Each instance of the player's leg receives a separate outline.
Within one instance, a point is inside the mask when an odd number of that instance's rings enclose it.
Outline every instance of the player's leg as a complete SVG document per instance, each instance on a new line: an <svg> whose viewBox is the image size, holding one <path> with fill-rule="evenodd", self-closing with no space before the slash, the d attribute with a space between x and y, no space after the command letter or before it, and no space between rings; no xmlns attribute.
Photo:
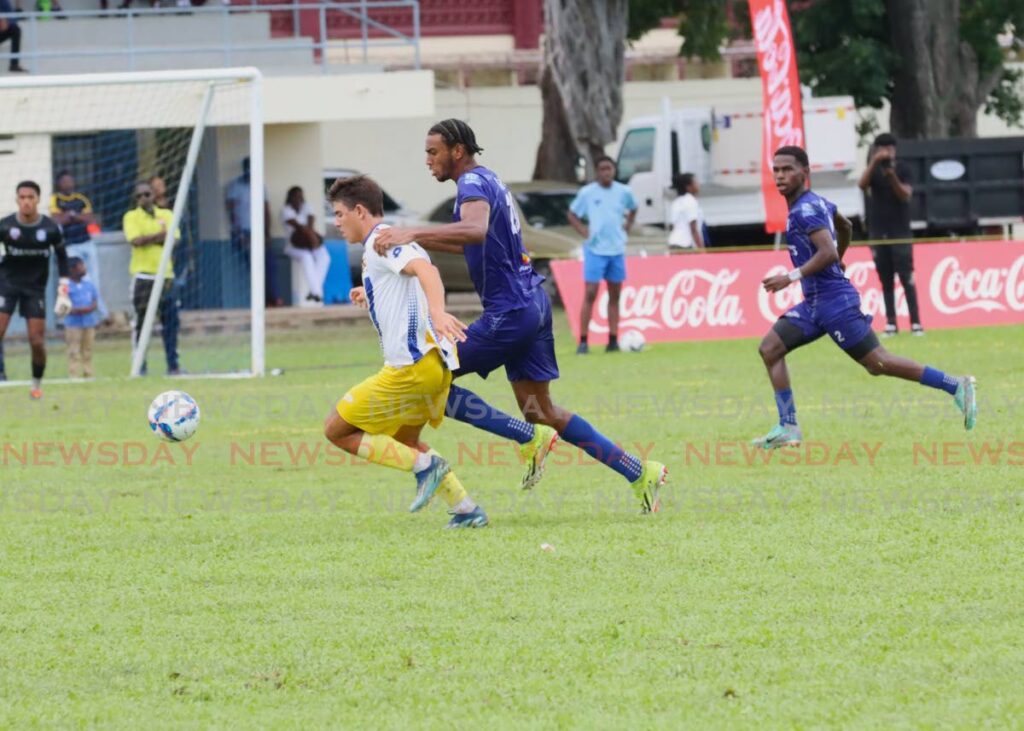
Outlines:
<svg viewBox="0 0 1024 731"><path fill-rule="evenodd" d="M805 303L801 303L781 316L761 341L759 353L767 371L772 387L780 421L765 435L752 440L751 444L768 449L799 445L802 440L802 433L797 421L795 403L785 358L787 353L822 336L822 329L815 324L812 311Z"/></svg>
<svg viewBox="0 0 1024 731"><path fill-rule="evenodd" d="M3 344L3 340L5 336L11 316L10 312L5 310L6 304L6 298L0 294L0 381L6 381L5 362Z"/></svg>
<svg viewBox="0 0 1024 731"><path fill-rule="evenodd" d="M647 462L623 451L581 417L558 407L551 398L549 384L559 376L555 350L550 301L542 290L538 290L534 302L539 321L533 336L518 356L508 362L506 370L520 409L527 421L557 432L560 437L579 447L623 476L632 486L637 497L641 499L644 512L655 512L659 509L658 492L668 474L663 464L651 461Z"/></svg>
<svg viewBox="0 0 1024 731"><path fill-rule="evenodd" d="M71 378L77 378L81 377L82 367L82 340L83 328L71 327L65 326L65 338L67 347L68 365L68 373Z"/></svg>
<svg viewBox="0 0 1024 731"><path fill-rule="evenodd" d="M615 282L607 281L608 299L608 309L609 337L605 352L619 352L618 339L618 332L620 316L619 305L622 285L621 282Z"/></svg>
<svg viewBox="0 0 1024 731"><path fill-rule="evenodd" d="M920 321L916 284L914 276L913 257L913 245L908 243L891 246L893 250L893 260L894 270L899 279L904 291L911 322L911 333L917 335L923 335L924 332Z"/></svg>
<svg viewBox="0 0 1024 731"><path fill-rule="evenodd" d="M577 350L577 354L585 354L589 353L588 340L589 327L592 316L593 307L596 300L600 282L585 281L585 286L584 299L581 307L580 324L580 337ZM596 255L591 255L590 262L597 258Z"/></svg>
<svg viewBox="0 0 1024 731"><path fill-rule="evenodd" d="M94 374L92 359L92 353L95 335L95 328L90 327L82 330L81 350L83 374L84 378L92 378Z"/></svg>
<svg viewBox="0 0 1024 731"><path fill-rule="evenodd" d="M924 386L941 390L953 396L955 404L963 415L965 429L970 430L974 428L977 418L976 379L970 375L954 376L904 357L889 352L875 340L875 346L865 355L857 360L872 376L886 375L917 382Z"/></svg>
<svg viewBox="0 0 1024 731"><path fill-rule="evenodd" d="M469 495L466 489L454 472L449 470L437 486L435 494L441 497L447 505L452 517L446 528L471 527L482 527L488 524L488 519L486 514ZM441 455L420 440L420 433L424 425L404 426L393 435L396 440L438 459L444 459ZM410 512L415 512L429 503L431 495L423 499L418 488L416 500L410 508ZM416 504L422 499L422 504Z"/></svg>
<svg viewBox="0 0 1024 731"><path fill-rule="evenodd" d="M883 299L887 323L885 335L895 335L897 331L897 315L895 306L893 253L892 246L888 245L871 246L873 258L878 276L883 290Z"/></svg>
<svg viewBox="0 0 1024 731"><path fill-rule="evenodd" d="M141 338L141 334L150 295L153 285L153 280L134 276L131 287L131 295L134 314L134 320L132 328L132 358ZM144 376L147 372L147 364L144 357L140 374Z"/></svg>
<svg viewBox="0 0 1024 731"><path fill-rule="evenodd" d="M46 366L45 331L45 317L26 317L27 331L31 354L32 385L30 393L31 398L38 399L42 397L41 383Z"/></svg>
<svg viewBox="0 0 1024 731"><path fill-rule="evenodd" d="M609 467L624 477L630 484L641 503L642 512L656 512L660 509L659 490L667 478L667 469L659 462L645 461L617 446L582 417L563 409L553 402L547 381L516 380L511 384L524 418L531 423L544 425L556 430L561 438L581 449L593 458Z"/></svg>
<svg viewBox="0 0 1024 731"><path fill-rule="evenodd" d="M557 440L557 432L547 427L538 427L493 407L469 389L452 384L448 393L444 416L520 444L521 458L526 466L521 483L522 489L530 489L541 479L544 465L551 448ZM526 312L493 316L486 313L467 328L467 340L459 345L458 352L460 368L452 375L456 378L471 373L476 373L485 378L493 371L506 363L510 352L521 352L543 322L537 308L526 308ZM538 288L539 296L543 295L543 290Z"/></svg>
<svg viewBox="0 0 1024 731"><path fill-rule="evenodd" d="M616 256L607 257L604 275L608 292L608 310L609 338L606 352L619 352L618 340L620 316L620 297L623 283L626 277L625 254Z"/></svg>
<svg viewBox="0 0 1024 731"><path fill-rule="evenodd" d="M370 462L402 471L413 472L418 460L429 463L429 457L415 448L402 443L385 434L372 434L345 420L337 410L342 407L339 401L339 406L328 415L324 423L324 435L331 443L350 454L363 458Z"/></svg>
<svg viewBox="0 0 1024 731"><path fill-rule="evenodd" d="M177 346L180 327L180 318L177 295L173 281L165 283L164 291L159 304L159 313L162 329L162 337L165 353L168 375L177 375L181 372Z"/></svg>

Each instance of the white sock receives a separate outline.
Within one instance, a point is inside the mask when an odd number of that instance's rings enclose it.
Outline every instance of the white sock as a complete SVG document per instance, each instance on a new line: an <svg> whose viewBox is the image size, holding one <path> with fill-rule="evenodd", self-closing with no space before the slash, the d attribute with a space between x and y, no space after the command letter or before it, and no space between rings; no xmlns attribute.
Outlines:
<svg viewBox="0 0 1024 731"><path fill-rule="evenodd" d="M33 378L31 379L32 383L32 388L35 389L40 389L41 387L41 378Z"/></svg>
<svg viewBox="0 0 1024 731"><path fill-rule="evenodd" d="M478 506L471 498L467 496L452 508L452 513L463 514L471 512Z"/></svg>
<svg viewBox="0 0 1024 731"><path fill-rule="evenodd" d="M420 472L426 469L430 466L432 457L429 453L423 452L418 452L413 467L413 472L416 473Z"/></svg>

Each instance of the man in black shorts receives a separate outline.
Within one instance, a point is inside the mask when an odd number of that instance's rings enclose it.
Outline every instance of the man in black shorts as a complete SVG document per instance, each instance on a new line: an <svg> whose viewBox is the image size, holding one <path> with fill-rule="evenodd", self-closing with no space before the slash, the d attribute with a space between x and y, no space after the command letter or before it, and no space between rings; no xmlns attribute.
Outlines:
<svg viewBox="0 0 1024 731"><path fill-rule="evenodd" d="M71 311L67 257L60 227L50 218L39 213L40 187L36 182L28 180L19 183L16 187L18 211L0 220L0 248L4 249L0 267L0 342L3 338L16 308L26 321L31 352L32 372L31 399L42 398L41 382L46 364L45 337L45 296L51 251L55 254L60 277L55 312L59 317Z"/></svg>

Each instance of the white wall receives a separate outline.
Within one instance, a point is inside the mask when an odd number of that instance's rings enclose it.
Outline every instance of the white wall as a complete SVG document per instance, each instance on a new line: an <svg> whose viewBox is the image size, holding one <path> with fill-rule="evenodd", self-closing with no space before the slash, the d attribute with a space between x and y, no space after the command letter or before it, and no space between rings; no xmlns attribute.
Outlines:
<svg viewBox="0 0 1024 731"><path fill-rule="evenodd" d="M3 142L5 148L12 151L8 154L0 154L0 216L5 216L17 209L15 185L24 180L33 180L38 183L42 191L41 196L40 211L48 214L49 198L52 193L51 139L49 135L41 134L33 135L19 135L11 140Z"/></svg>

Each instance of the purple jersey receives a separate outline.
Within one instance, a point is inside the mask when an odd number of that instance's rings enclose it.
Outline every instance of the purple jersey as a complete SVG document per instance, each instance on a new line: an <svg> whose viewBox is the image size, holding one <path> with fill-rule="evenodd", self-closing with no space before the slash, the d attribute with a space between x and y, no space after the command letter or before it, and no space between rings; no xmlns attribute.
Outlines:
<svg viewBox="0 0 1024 731"><path fill-rule="evenodd" d="M805 191L790 208L787 222L786 237L790 257L794 267L800 267L812 258L817 250L809 235L819 229L826 229L835 245L836 235L833 219L837 209L833 203L811 191ZM853 285L848 281L837 263L833 263L820 272L802 278L801 284L805 300L813 301L853 293L859 299L859 295Z"/></svg>
<svg viewBox="0 0 1024 731"><path fill-rule="evenodd" d="M482 244L465 245L464 250L469 273L486 312L497 313L520 309L533 303L533 291L545 279L533 270L532 263L522 243L521 224L511 194L494 172L480 165L462 174L457 183L457 197L453 215L453 221L462 221L460 211L462 203L473 200L485 200L489 206L488 234Z"/></svg>

